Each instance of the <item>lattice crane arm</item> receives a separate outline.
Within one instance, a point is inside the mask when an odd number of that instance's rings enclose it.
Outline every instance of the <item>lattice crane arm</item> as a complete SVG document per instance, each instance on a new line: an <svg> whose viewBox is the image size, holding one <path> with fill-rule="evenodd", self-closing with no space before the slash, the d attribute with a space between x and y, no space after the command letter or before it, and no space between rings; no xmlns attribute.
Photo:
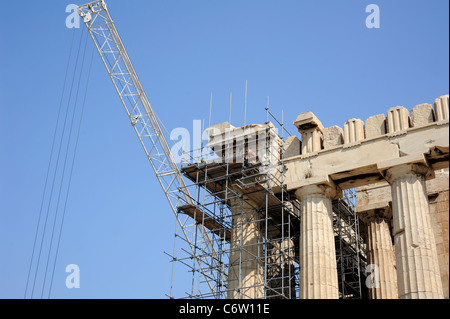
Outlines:
<svg viewBox="0 0 450 319"><path fill-rule="evenodd" d="M131 123L147 155L166 196L178 195L180 188L185 188L185 183L171 152L157 117L145 93L107 9L105 2L100 0L80 6L78 10L91 36L124 107ZM190 203L191 199L186 192L181 191L184 200ZM168 201L173 204L171 197Z"/></svg>
<svg viewBox="0 0 450 319"><path fill-rule="evenodd" d="M167 199L184 233L187 242L193 251L195 248L195 242L183 227L185 223L178 218L177 207L181 204L194 204L186 186L184 180L172 154L158 119L145 93L109 13L104 0L98 0L78 7L78 12L87 28L108 73L113 83L117 93L126 111L132 125L146 154ZM214 247L205 228L200 224L199 226L204 240L212 255L216 255ZM202 262L199 258L198 262L200 267Z"/></svg>

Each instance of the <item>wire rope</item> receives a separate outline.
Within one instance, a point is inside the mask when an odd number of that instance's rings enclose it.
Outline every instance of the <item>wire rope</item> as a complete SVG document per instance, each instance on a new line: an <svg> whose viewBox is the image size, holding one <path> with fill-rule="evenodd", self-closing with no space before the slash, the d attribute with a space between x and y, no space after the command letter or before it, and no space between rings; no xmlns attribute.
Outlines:
<svg viewBox="0 0 450 319"><path fill-rule="evenodd" d="M53 239L57 220L60 201L63 188L63 184L65 175L68 156L70 150L70 146L72 135L74 121L76 114L78 103L78 99L80 88L81 81L83 73L84 63L86 51L88 36L86 38L84 45L82 60L80 70L80 74L78 78L77 91L76 89L75 100L73 110L71 118L71 122L69 131L69 135L67 143L66 153L65 154L61 178L59 188L57 201L52 230L48 252L47 257L46 267L44 273L44 278L42 286L41 294L41 298L43 297L46 280L53 242Z"/></svg>
<svg viewBox="0 0 450 319"><path fill-rule="evenodd" d="M94 47L92 50L90 64L87 78L86 85L80 117L78 127L75 145L74 150L69 177L67 193L66 194L62 216L57 243L56 250L55 258L53 263L53 267L48 296L49 299L50 297L53 282L56 265L60 244L62 231L64 222L69 194L74 166L77 151L78 147L80 132L85 107L86 99L90 77L92 66L93 57L95 52Z"/></svg>
<svg viewBox="0 0 450 319"><path fill-rule="evenodd" d="M25 290L24 295L25 299L27 294L32 266L34 257L39 230L42 214L47 186L50 171L53 155L54 148L57 134L57 130L59 125L59 121L63 103L63 99L66 85L66 82L72 54L73 45L75 37L75 31L74 29L72 36L66 68L64 78L61 96L58 111L56 123L54 131L52 144L50 154L47 171L41 203L40 208L38 220L34 240L30 262Z"/></svg>
<svg viewBox="0 0 450 319"><path fill-rule="evenodd" d="M63 85L56 124L54 132L50 155L41 203L38 221L35 235L25 291L24 298L26 298L29 287L32 274L33 263L36 258L36 253L38 238L41 234L39 249L37 256L37 261L35 266L34 275L30 298L33 298L35 291L39 270L43 256L44 247L51 208L54 201L53 198L54 191L58 191L58 194L50 240L48 248L48 252L41 292L41 298L43 297L51 255L60 201L62 193L64 179L72 135L74 121L76 113L85 57L88 36L86 38L81 65L79 69L80 54L84 32L83 27L78 45L74 69L71 81L69 94L63 122L61 130L58 149L53 171L52 170L52 163L54 160L54 156L58 130L60 128L61 114L63 110L63 103L73 51L76 30L73 31L68 60L67 62ZM39 231L42 223L44 204L48 192L49 182L49 177L53 174L51 186L47 201L46 213L42 232ZM78 84L76 88L75 99L70 119L72 97L73 99L74 86L78 71L79 68ZM62 171L58 174L61 162L60 159L65 148L65 153ZM67 133L68 119L70 122L69 137L64 146L65 136ZM60 178L59 189L55 189L55 184L58 176ZM67 189L66 198L68 197L69 187ZM72 161L74 162L75 150ZM85 99L84 97L83 108L84 108Z"/></svg>

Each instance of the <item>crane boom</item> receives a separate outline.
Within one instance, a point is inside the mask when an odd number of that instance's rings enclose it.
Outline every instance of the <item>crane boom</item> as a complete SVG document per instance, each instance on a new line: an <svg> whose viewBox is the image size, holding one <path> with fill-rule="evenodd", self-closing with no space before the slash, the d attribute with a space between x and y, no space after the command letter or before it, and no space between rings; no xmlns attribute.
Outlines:
<svg viewBox="0 0 450 319"><path fill-rule="evenodd" d="M131 124L135 131L175 216L185 236L185 240L193 251L197 248L195 241L184 229L184 222L179 219L177 208L180 204L194 204L186 186L182 175L175 161L160 125L160 121L152 108L135 71L104 2L103 0L98 0L78 7L78 13L81 17L90 34L129 118ZM200 224L199 231L213 259L217 254L205 227ZM202 259L197 259L198 267L202 268ZM211 290L215 288L210 284ZM206 282L209 279L205 275Z"/></svg>
<svg viewBox="0 0 450 319"><path fill-rule="evenodd" d="M185 189L185 184L174 159L154 111L143 89L126 51L103 1L96 1L79 7L79 12L86 25L124 107L132 125L156 174L165 194L170 197L174 193L178 194L179 188ZM190 203L192 199L183 191L184 201ZM172 206L173 202L169 197L169 201Z"/></svg>

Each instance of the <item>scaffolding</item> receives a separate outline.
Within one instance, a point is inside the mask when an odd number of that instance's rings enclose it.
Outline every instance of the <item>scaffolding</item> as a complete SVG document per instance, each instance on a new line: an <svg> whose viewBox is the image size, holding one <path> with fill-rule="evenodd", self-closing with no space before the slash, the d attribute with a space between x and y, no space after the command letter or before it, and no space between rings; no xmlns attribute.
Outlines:
<svg viewBox="0 0 450 319"><path fill-rule="evenodd" d="M206 146L182 155L181 171L187 181L184 189L180 189L180 194L191 194L189 202L180 200L177 212L178 223L175 232L174 248L172 253L167 253L172 263L172 275L170 291L167 296L171 298L258 299L296 299L299 295L299 256L300 204L286 188L284 181L285 172L284 157L285 152L283 136L285 129L266 106L266 122L261 125L245 125L237 129L228 123L223 123L213 131L208 131L209 138ZM351 199L351 192L346 190L344 198L333 202L335 240L340 294L341 298L364 298L362 286L362 272L364 260L358 221ZM186 268L191 275L186 277ZM185 268L181 273L178 267Z"/></svg>
<svg viewBox="0 0 450 319"><path fill-rule="evenodd" d="M360 221L355 211L356 203L356 194L354 189L348 189L343 192L343 198L333 201L333 225L335 236L335 242L337 263L339 290L340 299L367 299L367 289L364 284L365 282L365 270L367 262L365 251L365 244L360 232Z"/></svg>
<svg viewBox="0 0 450 319"><path fill-rule="evenodd" d="M194 150L185 156L180 170L188 181L186 187L192 195L191 203L184 203L178 206L178 217L185 220L177 230L173 254L168 254L173 262L187 267L192 276L189 291L183 291L181 298L235 298L239 299L254 298L293 298L297 295L298 269L298 254L295 249L299 229L299 207L297 202L287 191L283 182L285 167L283 163L283 125L266 109L266 122L262 125L246 125L241 128L229 128L218 133L219 141L215 141L211 132L208 144L200 150ZM174 297L175 274L173 270L171 288L169 297ZM210 242L205 242L198 232L207 230ZM270 119L281 125L281 136ZM194 243L194 251L185 247L188 242ZM181 231L193 240L185 240L184 236L178 235ZM212 244L215 249L206 249L208 244Z"/></svg>

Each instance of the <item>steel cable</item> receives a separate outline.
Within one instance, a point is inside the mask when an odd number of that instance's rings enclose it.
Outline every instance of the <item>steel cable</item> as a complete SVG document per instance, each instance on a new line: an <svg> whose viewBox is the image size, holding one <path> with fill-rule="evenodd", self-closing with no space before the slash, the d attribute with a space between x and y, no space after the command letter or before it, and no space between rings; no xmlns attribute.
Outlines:
<svg viewBox="0 0 450 319"><path fill-rule="evenodd" d="M69 54L66 66L65 74L64 78L62 91L59 105L57 118L53 136L53 139L50 154L46 177L44 185L44 189L42 197L37 225L35 235L32 251L30 263L25 290L24 297L25 299L27 294L31 272L36 246L42 214L45 197L50 169L52 162L54 148L57 134L57 130L59 125L59 120L63 103L63 99L65 91L67 77L71 59L72 51L75 35L75 29L72 35L71 46L70 44Z"/></svg>
<svg viewBox="0 0 450 319"><path fill-rule="evenodd" d="M76 114L78 103L78 99L81 81L83 73L84 63L87 44L88 36L86 38L84 45L82 60L80 70L80 74L78 78L77 91L76 89L75 100L71 120L67 145L62 172L59 188L57 201L52 230L49 248L47 256L47 260L42 287L41 294L41 298L43 297L46 280L53 242L54 233L58 215L58 210L60 202L63 186L64 179L66 170L66 166L69 152L72 135L74 121ZM68 194L69 189L66 193Z"/></svg>
<svg viewBox="0 0 450 319"><path fill-rule="evenodd" d="M39 273L39 269L44 243L47 227L48 219L52 203L53 193L59 166L60 162L61 151L63 147L63 143L66 132L66 126L71 104L73 90L78 67L80 53L84 31L83 28L78 46L76 59L72 78L67 106L65 113L64 122L62 126L62 130L54 171L50 192L48 200L48 204L45 218L39 250L34 276L33 284L30 297L33 298L34 291L36 286L36 281L38 277ZM59 116L58 114L57 126L56 126L54 139L55 141L57 129L59 125ZM52 147L51 159L53 156L54 144ZM46 193L47 183L46 180L44 193ZM34 256L35 245L34 244L33 252L33 256ZM42 212L41 210L39 219L41 219ZM30 265L30 269L33 262L33 257ZM50 175L50 170L46 173ZM64 90L65 92L65 82L64 84ZM63 99L64 91L61 99ZM69 146L68 144L67 151L68 151ZM44 202L44 195L42 200ZM52 244L50 241L50 248ZM28 287L28 280L27 282L27 289ZM50 169L50 163L48 168ZM39 229L37 228L37 234ZM43 285L44 287L45 283L44 281ZM69 61L70 63L70 56ZM72 50L72 44L71 47Z"/></svg>

